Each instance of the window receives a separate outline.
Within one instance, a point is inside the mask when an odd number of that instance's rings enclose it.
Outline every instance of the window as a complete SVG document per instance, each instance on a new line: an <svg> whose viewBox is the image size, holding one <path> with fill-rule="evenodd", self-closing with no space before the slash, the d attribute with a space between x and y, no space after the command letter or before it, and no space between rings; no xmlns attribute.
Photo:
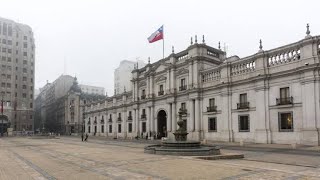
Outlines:
<svg viewBox="0 0 320 180"><path fill-rule="evenodd" d="M237 109L244 109L249 108L249 102L247 102L247 93L243 93L245 94L240 94L240 100L239 98L240 103L237 103Z"/></svg>
<svg viewBox="0 0 320 180"><path fill-rule="evenodd" d="M24 40L27 40L27 36L24 36Z"/></svg>
<svg viewBox="0 0 320 180"><path fill-rule="evenodd" d="M289 131L293 131L293 116L292 112L287 112L283 113L279 113L279 131L285 132Z"/></svg>
<svg viewBox="0 0 320 180"><path fill-rule="evenodd" d="M33 108L33 103L30 103L30 108Z"/></svg>
<svg viewBox="0 0 320 180"><path fill-rule="evenodd" d="M112 125L109 125L109 133L112 133Z"/></svg>
<svg viewBox="0 0 320 180"><path fill-rule="evenodd" d="M216 99L212 98L210 99L209 100L209 107L214 107L215 105L215 100Z"/></svg>
<svg viewBox="0 0 320 180"><path fill-rule="evenodd" d="M11 88L11 83L7 83L7 88Z"/></svg>
<svg viewBox="0 0 320 180"><path fill-rule="evenodd" d="M11 54L12 53L12 49L8 49L8 53Z"/></svg>
<svg viewBox="0 0 320 180"><path fill-rule="evenodd" d="M8 45L12 45L12 41L10 40L8 40Z"/></svg>
<svg viewBox="0 0 320 180"><path fill-rule="evenodd" d="M250 132L250 125L249 116L247 115L239 115L239 132Z"/></svg>
<svg viewBox="0 0 320 180"><path fill-rule="evenodd" d="M121 133L121 124L118 124L118 133Z"/></svg>
<svg viewBox="0 0 320 180"><path fill-rule="evenodd" d="M132 123L129 123L128 126L128 132L131 133L132 131Z"/></svg>
<svg viewBox="0 0 320 180"><path fill-rule="evenodd" d="M243 103L247 102L247 95L245 92L244 94L240 94L240 103Z"/></svg>
<svg viewBox="0 0 320 180"><path fill-rule="evenodd" d="M180 85L179 90L181 91L186 90L186 83L185 78L181 78L183 79L180 79Z"/></svg>
<svg viewBox="0 0 320 180"><path fill-rule="evenodd" d="M27 48L28 46L27 42L26 44L25 42L23 45L23 48Z"/></svg>
<svg viewBox="0 0 320 180"><path fill-rule="evenodd" d="M88 126L88 133L91 133L91 128L92 127Z"/></svg>
<svg viewBox="0 0 320 180"><path fill-rule="evenodd" d="M9 79L11 79L11 75L7 75L7 79L11 80Z"/></svg>
<svg viewBox="0 0 320 180"><path fill-rule="evenodd" d="M276 101L277 105L291 104L293 103L293 99L291 96L290 98L289 87L284 87L286 88L280 88L280 96L279 100L277 97Z"/></svg>
<svg viewBox="0 0 320 180"><path fill-rule="evenodd" d="M7 43L6 39L2 39L2 44L7 44Z"/></svg>
<svg viewBox="0 0 320 180"><path fill-rule="evenodd" d="M104 125L101 125L101 133L104 133Z"/></svg>
<svg viewBox="0 0 320 180"><path fill-rule="evenodd" d="M142 132L146 132L146 122L142 122Z"/></svg>
<svg viewBox="0 0 320 180"><path fill-rule="evenodd" d="M23 98L26 98L26 93L24 93L22 94Z"/></svg>
<svg viewBox="0 0 320 180"><path fill-rule="evenodd" d="M23 56L27 56L27 52L23 52Z"/></svg>
<svg viewBox="0 0 320 180"><path fill-rule="evenodd" d="M158 95L161 96L159 95L164 95L163 85L159 85L159 90Z"/></svg>
<svg viewBox="0 0 320 180"><path fill-rule="evenodd" d="M24 84L22 88L25 89L28 87L25 85Z"/></svg>
<svg viewBox="0 0 320 180"><path fill-rule="evenodd" d="M23 64L26 65L27 64L27 60L23 60Z"/></svg>
<svg viewBox="0 0 320 180"><path fill-rule="evenodd" d="M27 73L27 69L25 68L23 68L23 73Z"/></svg>
<svg viewBox="0 0 320 180"><path fill-rule="evenodd" d="M146 110L144 109L142 109L141 119L142 117L142 119L146 118Z"/></svg>
<svg viewBox="0 0 320 180"><path fill-rule="evenodd" d="M184 110L186 109L186 103L181 103L181 109Z"/></svg>
<svg viewBox="0 0 320 180"><path fill-rule="evenodd" d="M27 77L23 77L23 81L27 81Z"/></svg>
<svg viewBox="0 0 320 180"><path fill-rule="evenodd" d="M208 131L211 132L216 132L217 130L217 126L216 117L212 117L208 119Z"/></svg>
<svg viewBox="0 0 320 180"><path fill-rule="evenodd" d="M216 111L215 100L216 99L212 98L210 99L209 100L209 107L207 107L207 112L212 112Z"/></svg>

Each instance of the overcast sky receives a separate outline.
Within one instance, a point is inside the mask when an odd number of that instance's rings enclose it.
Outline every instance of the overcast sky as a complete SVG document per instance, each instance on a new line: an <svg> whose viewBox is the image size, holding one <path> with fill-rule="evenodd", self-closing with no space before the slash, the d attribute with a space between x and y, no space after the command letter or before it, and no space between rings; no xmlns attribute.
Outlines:
<svg viewBox="0 0 320 180"><path fill-rule="evenodd" d="M300 40L305 37L306 23L310 23L311 36L320 34L320 2L316 0L225 0L221 1L207 0L163 0L159 1L153 0L0 0L0 16L31 26L35 34L36 52L36 88L42 87L47 81L52 82L62 74L76 75L80 83L105 87L109 95L113 94L113 71L123 59L134 60L138 58L146 61L150 55L152 63L162 58L162 42L148 44L147 37L164 24L165 48L165 55L169 55L173 44L176 52L183 50L189 46L191 36L197 35L201 37L204 33L207 45L217 47L218 41L228 46L228 55L237 55L241 57L247 56L257 52L260 38L262 39L264 50L270 49Z"/></svg>

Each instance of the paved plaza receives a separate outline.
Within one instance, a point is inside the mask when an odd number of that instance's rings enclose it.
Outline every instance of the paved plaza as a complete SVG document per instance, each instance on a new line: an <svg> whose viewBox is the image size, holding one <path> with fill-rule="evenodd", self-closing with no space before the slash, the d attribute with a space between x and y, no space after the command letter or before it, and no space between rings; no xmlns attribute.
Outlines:
<svg viewBox="0 0 320 180"><path fill-rule="evenodd" d="M283 149L259 148L252 147L248 149L244 148L232 148L232 146L226 147L222 149L222 153L235 153L240 152L245 154L245 159L237 160L202 160L191 157L179 157L144 154L143 149L146 143L129 142L89 138L89 142L81 142L80 138L70 137L61 137L58 139L35 139L23 137L19 138L4 138L0 139L0 178L1 180L12 179L81 179L175 179L284 179L320 179L320 153L316 150L289 151L286 153Z"/></svg>

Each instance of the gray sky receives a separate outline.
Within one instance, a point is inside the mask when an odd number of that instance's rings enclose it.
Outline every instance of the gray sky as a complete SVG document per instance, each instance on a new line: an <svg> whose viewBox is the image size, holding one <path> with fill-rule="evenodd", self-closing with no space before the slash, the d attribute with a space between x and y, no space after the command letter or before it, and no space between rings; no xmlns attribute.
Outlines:
<svg viewBox="0 0 320 180"><path fill-rule="evenodd" d="M66 70L67 74L76 75L80 83L105 87L109 95L113 95L113 72L122 59L135 60L139 58L146 61L149 55L152 63L162 58L162 41L148 44L147 37L163 24L165 40L165 56L172 52L170 47L174 44L176 52L183 50L189 46L191 36L197 34L199 38L204 34L207 44L217 48L218 41L228 44L228 55L247 56L257 52L260 38L262 39L264 50L270 49L300 40L305 37L306 23L310 23L311 35L318 35L320 31L319 10L320 4L319 0L240 0L225 0L221 1L205 0L123 0L0 0L0 16L29 25L34 29L36 47L36 88L42 87L46 82L46 80L53 81Z"/></svg>

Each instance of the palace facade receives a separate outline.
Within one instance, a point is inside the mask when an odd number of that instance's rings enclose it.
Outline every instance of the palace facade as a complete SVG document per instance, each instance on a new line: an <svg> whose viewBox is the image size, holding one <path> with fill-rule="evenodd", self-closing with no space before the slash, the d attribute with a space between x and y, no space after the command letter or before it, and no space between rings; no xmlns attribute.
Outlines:
<svg viewBox="0 0 320 180"><path fill-rule="evenodd" d="M132 72L132 91L108 97L104 100L94 102L86 105L85 112L85 131L92 135L122 138L133 138L137 136L148 136L159 138L165 136L173 139L173 133L177 128L177 121L180 117L185 121L189 140L201 140L205 139L215 141L269 143L292 144L290 143L318 145L320 141L320 36L311 36L309 30L306 37L300 41L270 50L263 50L261 40L259 49L257 53L244 58L239 58L238 56L226 57L226 53L218 48L214 48L205 44L204 39L199 43L195 40L188 48L176 54L173 49L170 56L141 68L136 67Z"/></svg>

